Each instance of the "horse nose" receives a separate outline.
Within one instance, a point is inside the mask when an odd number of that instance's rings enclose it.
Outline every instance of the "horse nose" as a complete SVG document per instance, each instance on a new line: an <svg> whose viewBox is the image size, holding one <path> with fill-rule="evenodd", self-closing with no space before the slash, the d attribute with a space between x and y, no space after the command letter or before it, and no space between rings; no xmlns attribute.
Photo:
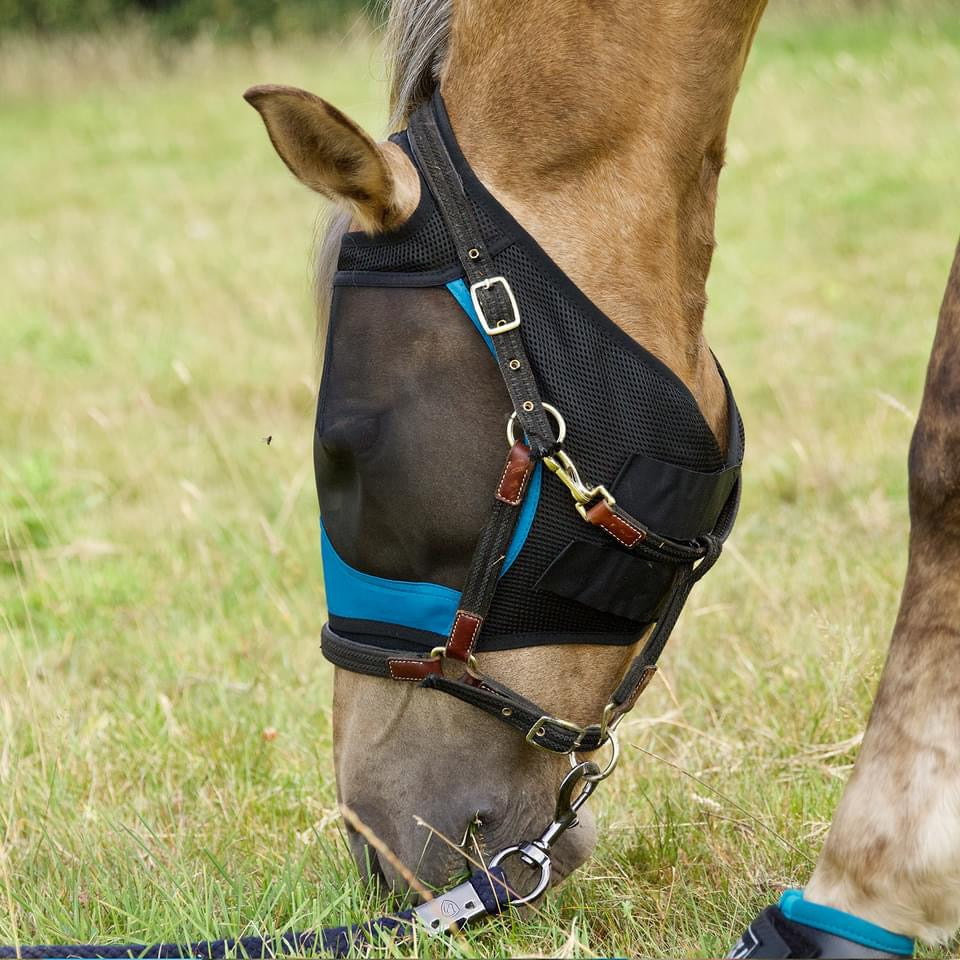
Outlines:
<svg viewBox="0 0 960 960"><path fill-rule="evenodd" d="M375 830L370 822L362 821L354 814L346 819L349 849L363 880L394 892L411 894L415 901L423 898L425 892L431 893L445 888L452 882L483 863L480 849L468 838L470 830L465 827L455 839L443 829L429 825L417 818L406 833L398 832L389 825L382 825Z"/></svg>
<svg viewBox="0 0 960 960"><path fill-rule="evenodd" d="M351 853L364 880L396 893L409 893L414 902L422 900L425 892L435 893L444 890L478 869L484 869L500 851L535 839L541 831L531 826L534 822L543 827L533 810L522 810L519 803L508 809L464 813L456 823L448 821L445 829L417 817L407 832L397 831L392 823L380 825L375 832L371 822L360 822L355 813L347 821L347 833ZM578 824L565 832L550 850L550 881L557 884L588 858L596 842L595 822L589 810L582 810ZM510 856L503 864L508 883L518 895L525 895L538 884L540 868L525 864L519 856Z"/></svg>

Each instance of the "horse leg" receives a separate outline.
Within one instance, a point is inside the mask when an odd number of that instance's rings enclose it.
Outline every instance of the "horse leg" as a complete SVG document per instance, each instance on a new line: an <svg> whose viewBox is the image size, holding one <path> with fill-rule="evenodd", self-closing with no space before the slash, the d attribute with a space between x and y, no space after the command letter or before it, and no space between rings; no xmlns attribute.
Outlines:
<svg viewBox="0 0 960 960"><path fill-rule="evenodd" d="M911 531L908 569L894 635L859 757L804 896L806 900L843 910L898 933L932 942L946 940L960 925L960 250L958 246L941 309L919 418L913 437L909 461Z"/></svg>

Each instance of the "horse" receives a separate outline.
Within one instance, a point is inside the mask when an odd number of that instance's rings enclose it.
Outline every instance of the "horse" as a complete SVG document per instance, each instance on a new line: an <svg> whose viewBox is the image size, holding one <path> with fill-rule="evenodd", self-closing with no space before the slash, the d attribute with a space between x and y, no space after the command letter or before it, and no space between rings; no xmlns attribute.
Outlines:
<svg viewBox="0 0 960 960"><path fill-rule="evenodd" d="M957 246L940 311L918 419L911 443L908 465L911 526L908 566L893 636L857 761L804 894L808 900L866 919L879 926L930 943L945 943L960 925L960 631L960 286L960 250Z"/></svg>
<svg viewBox="0 0 960 960"><path fill-rule="evenodd" d="M712 258L715 203L730 113L766 0L610 0L604 3L485 0L396 0L389 15L388 56L392 60L391 129L399 132L436 97L476 180L536 243L579 294L677 381L694 401L722 459L737 441L729 389L704 336L705 286ZM321 247L317 273L318 324L327 352L321 398L334 396L334 414L319 422L314 454L325 533L342 568L385 580L463 588L500 467L507 396L476 332L450 317L456 308L443 291L419 292L417 300L387 286L352 295L351 341L340 338L328 320L340 297L334 281L338 254L352 245L362 274L363 237L403 237L418 220L425 186L408 148L395 137L380 143L331 104L295 87L261 86L247 92L281 158L298 179L333 202L338 212ZM956 926L958 839L955 699L943 699L944 666L956 658L955 632L943 611L957 608L956 576L944 572L943 556L956 556L960 478L949 402L956 402L955 358L960 327L954 295L948 298L911 459L912 543L904 604L860 759L807 892L812 900L910 937L941 938ZM357 818L347 825L351 850L363 874L391 886L441 885L463 868L466 842L492 852L533 831L548 816L568 767L563 755L535 750L488 715L414 685L337 668L334 695L334 757L339 799ZM489 647L467 643L470 667L584 730L609 706L609 693L651 630L649 625L622 642ZM555 883L585 861L596 843L596 824L586 810L552 850ZM872 802L878 789L898 799L883 819ZM393 362L375 370L368 359L387 352ZM911 792L919 781L937 790L932 797Z"/></svg>

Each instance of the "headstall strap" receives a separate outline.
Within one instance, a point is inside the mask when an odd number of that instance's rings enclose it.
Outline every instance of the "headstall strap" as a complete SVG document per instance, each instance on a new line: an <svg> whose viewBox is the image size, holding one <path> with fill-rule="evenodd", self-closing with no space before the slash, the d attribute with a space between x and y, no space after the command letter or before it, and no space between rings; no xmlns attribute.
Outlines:
<svg viewBox="0 0 960 960"><path fill-rule="evenodd" d="M411 116L407 133L412 150L449 232L470 287L471 297L481 322L491 339L499 368L534 459L540 459L556 450L557 439L542 402L539 389L520 333L521 319L514 295L507 280L498 273L460 178L446 148L432 109L428 105Z"/></svg>
<svg viewBox="0 0 960 960"><path fill-rule="evenodd" d="M521 336L522 317L507 279L498 275L458 173L444 143L432 109L426 107L412 116L407 130L411 148L448 229L467 278L476 312L494 347L496 359L515 409L508 425L510 450L471 562L447 643L423 655L373 647L341 637L326 624L322 636L323 654L335 664L349 670L411 682L451 694L516 728L532 745L557 754L594 751L609 741L614 743L609 771L617 760L613 729L631 708L656 671L656 663L693 586L715 562L735 520L740 494L739 478L727 498L712 533L690 542L660 536L619 506L606 487L585 484L562 445L566 428L560 411L543 402ZM539 706L505 686L479 674L474 654L529 483L538 459L565 484L581 517L636 555L676 566L667 601L639 654L631 662L605 708L600 722L583 727L546 714ZM465 666L446 671L448 660ZM524 440L516 439L518 423Z"/></svg>

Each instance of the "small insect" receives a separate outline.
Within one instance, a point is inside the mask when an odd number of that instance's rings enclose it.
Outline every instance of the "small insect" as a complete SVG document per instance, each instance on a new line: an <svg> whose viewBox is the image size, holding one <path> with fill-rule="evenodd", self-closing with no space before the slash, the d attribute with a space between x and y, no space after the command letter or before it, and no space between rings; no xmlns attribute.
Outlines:
<svg viewBox="0 0 960 960"><path fill-rule="evenodd" d="M272 440L272 435L269 435L263 438L263 439L265 443L269 446L271 444Z"/></svg>

